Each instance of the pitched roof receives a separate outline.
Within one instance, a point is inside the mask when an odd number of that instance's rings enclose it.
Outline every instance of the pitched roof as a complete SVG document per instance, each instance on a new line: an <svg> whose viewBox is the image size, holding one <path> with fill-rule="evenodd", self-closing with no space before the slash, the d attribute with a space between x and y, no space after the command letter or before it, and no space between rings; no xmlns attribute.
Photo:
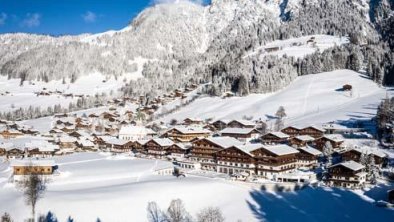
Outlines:
<svg viewBox="0 0 394 222"><path fill-rule="evenodd" d="M244 144L240 141L232 137L224 136L226 137L213 137L203 138L206 140L221 147L226 148L233 146L240 145Z"/></svg>
<svg viewBox="0 0 394 222"><path fill-rule="evenodd" d="M253 131L257 131L256 129L252 128L226 128L222 130L218 133L223 134L248 134L252 132Z"/></svg>
<svg viewBox="0 0 394 222"><path fill-rule="evenodd" d="M23 160L15 160L11 161L11 166L55 166L56 164L54 160L38 160L27 159Z"/></svg>
<svg viewBox="0 0 394 222"><path fill-rule="evenodd" d="M167 138L157 138L150 140L153 141L163 147L168 146L170 146L174 144L175 143L171 140Z"/></svg>
<svg viewBox="0 0 394 222"><path fill-rule="evenodd" d="M201 127L185 126L177 126L169 130L169 131L173 129L174 129L182 133L183 134L197 134L195 133L202 134L208 134L212 132L208 130Z"/></svg>
<svg viewBox="0 0 394 222"><path fill-rule="evenodd" d="M248 126L253 126L257 125L253 122L248 120L244 120L243 119L239 120L233 120L230 122L229 123L233 122L237 122L241 124L241 125Z"/></svg>
<svg viewBox="0 0 394 222"><path fill-rule="evenodd" d="M363 147L361 148L352 148L347 151L349 151L353 150L358 152L361 153L372 154L379 157L383 158L387 156L387 154L377 149L373 149L368 147Z"/></svg>
<svg viewBox="0 0 394 222"><path fill-rule="evenodd" d="M266 135L270 134L275 136L279 138L286 139L284 138L289 138L289 135L286 134L282 132L270 132L266 134L264 135Z"/></svg>
<svg viewBox="0 0 394 222"><path fill-rule="evenodd" d="M131 125L127 126L122 126L119 132L119 135L145 135L154 134L156 133L152 130L143 126L136 126Z"/></svg>
<svg viewBox="0 0 394 222"><path fill-rule="evenodd" d="M342 166L354 171L356 171L366 168L363 165L352 160L344 162L343 162L330 166L330 168L333 167L341 165Z"/></svg>
<svg viewBox="0 0 394 222"><path fill-rule="evenodd" d="M284 155L293 154L299 153L299 151L287 145L283 144L280 144L276 145L263 145L263 147L262 148L276 155L280 156Z"/></svg>
<svg viewBox="0 0 394 222"><path fill-rule="evenodd" d="M255 150L263 147L263 145L261 144L257 144L259 143L253 144L250 143L246 144L233 146L248 154L251 156L252 156L254 155L250 153Z"/></svg>
<svg viewBox="0 0 394 222"><path fill-rule="evenodd" d="M344 140L342 136L343 135L333 134L327 134L329 135L325 135L321 138L326 138L326 139L336 142L343 142Z"/></svg>
<svg viewBox="0 0 394 222"><path fill-rule="evenodd" d="M296 136L295 138L302 141L314 141L315 139L315 138L308 135L299 135L301 136Z"/></svg>
<svg viewBox="0 0 394 222"><path fill-rule="evenodd" d="M307 147L302 147L298 148L298 149L310 154L315 156L319 156L323 154L322 152L316 149L309 146L305 146Z"/></svg>

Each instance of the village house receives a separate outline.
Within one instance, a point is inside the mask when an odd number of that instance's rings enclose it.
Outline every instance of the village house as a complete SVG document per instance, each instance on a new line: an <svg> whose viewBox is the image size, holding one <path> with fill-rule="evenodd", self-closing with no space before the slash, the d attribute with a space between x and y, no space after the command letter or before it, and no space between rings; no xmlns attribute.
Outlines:
<svg viewBox="0 0 394 222"><path fill-rule="evenodd" d="M85 137L81 137L83 138L78 139L76 142L77 147L79 150L88 151L96 151L98 150L96 145L89 139Z"/></svg>
<svg viewBox="0 0 394 222"><path fill-rule="evenodd" d="M232 128L255 128L256 126L257 125L253 122L248 120L234 120L230 121L227 125L227 127Z"/></svg>
<svg viewBox="0 0 394 222"><path fill-rule="evenodd" d="M185 119L184 119L182 124L187 126L192 125L201 125L205 122L203 120L196 118L187 118Z"/></svg>
<svg viewBox="0 0 394 222"><path fill-rule="evenodd" d="M356 162L351 160L351 161L342 162L331 166L328 169L329 174L330 176L328 182L329 186L337 186L354 189L363 187L363 186L366 181L367 174L364 172L365 168L364 166Z"/></svg>
<svg viewBox="0 0 394 222"><path fill-rule="evenodd" d="M254 156L249 152L261 147L261 144L248 144L246 145L242 145L232 146L228 148L221 150L216 153L217 165L217 172L228 174L230 175L245 174L245 177L254 176L256 169Z"/></svg>
<svg viewBox="0 0 394 222"><path fill-rule="evenodd" d="M6 154L6 158L11 159L16 159L23 158L25 155L25 149L23 148L17 147L13 147L9 149L8 149Z"/></svg>
<svg viewBox="0 0 394 222"><path fill-rule="evenodd" d="M352 160L360 163L361 157L363 154L369 157L373 157L376 165L382 167L386 162L387 158L387 154L378 150L379 149L359 148L351 148L340 153L341 156L343 161L348 161Z"/></svg>
<svg viewBox="0 0 394 222"><path fill-rule="evenodd" d="M146 151L147 149L147 154L158 158L161 158L167 155L167 151L174 143L173 141L167 138L156 138L148 141L145 145Z"/></svg>
<svg viewBox="0 0 394 222"><path fill-rule="evenodd" d="M224 120L225 119L221 120L218 120L212 123L212 124L215 128L215 129L220 131L221 130L222 130L227 127L228 123L232 121L228 120Z"/></svg>
<svg viewBox="0 0 394 222"><path fill-rule="evenodd" d="M58 145L52 144L45 140L34 140L25 144L25 148L27 152L27 156L29 157L42 158L46 158L54 156L55 152L56 152L60 150L60 148Z"/></svg>
<svg viewBox="0 0 394 222"><path fill-rule="evenodd" d="M127 126L122 126L119 132L118 138L124 140L134 141L141 140L147 140L152 139L155 134L156 136L156 133L152 130L143 126L138 125L132 126L134 125L129 125Z"/></svg>
<svg viewBox="0 0 394 222"><path fill-rule="evenodd" d="M291 138L289 141L290 146L295 147L305 147L305 146L313 144L315 138L308 135L299 135L301 136L296 136Z"/></svg>
<svg viewBox="0 0 394 222"><path fill-rule="evenodd" d="M297 166L297 155L299 151L287 145L280 144L278 145L264 145L250 152L254 156L256 163L257 175L266 178L271 179L275 179L275 176L280 174L293 172Z"/></svg>
<svg viewBox="0 0 394 222"><path fill-rule="evenodd" d="M107 149L108 149L112 152L117 153L124 153L131 152L134 142L132 141L128 141L119 139L112 137L106 141Z"/></svg>
<svg viewBox="0 0 394 222"><path fill-rule="evenodd" d="M315 138L319 138L323 136L325 131L324 129L319 128L315 126L308 126L306 127L301 129L299 132L300 135L308 135Z"/></svg>
<svg viewBox="0 0 394 222"><path fill-rule="evenodd" d="M167 153L170 157L178 159L180 158L184 158L189 152L191 147L191 144L190 143L186 144L182 143L174 143L174 144L170 146L167 150Z"/></svg>
<svg viewBox="0 0 394 222"><path fill-rule="evenodd" d="M182 126L177 126L173 128L172 128L166 132L160 137L164 138L168 138L174 141L181 142L190 142L198 138L204 138L208 137L211 133L211 131L199 127L195 127L187 126L188 127Z"/></svg>
<svg viewBox="0 0 394 222"><path fill-rule="evenodd" d="M320 158L323 154L322 152L318 150L308 146L304 146L306 147L299 147L298 149L299 153L297 153L297 162L298 166L304 168L309 169L313 169L317 167L318 165L319 156Z"/></svg>
<svg viewBox="0 0 394 222"><path fill-rule="evenodd" d="M270 132L268 133L267 133L261 137L262 143L267 144L274 144L283 143L287 143L288 139L289 139L289 135L286 134L282 132Z"/></svg>
<svg viewBox="0 0 394 222"><path fill-rule="evenodd" d="M344 141L341 135L334 134L330 134L328 135L324 135L323 137L319 138L314 141L315 148L316 148L321 151L323 150L327 143L330 143L333 149L339 149L343 143Z"/></svg>
<svg viewBox="0 0 394 222"><path fill-rule="evenodd" d="M1 136L5 139L7 139L19 137L24 135L23 133L17 130L13 129L5 129L0 132L0 136Z"/></svg>
<svg viewBox="0 0 394 222"><path fill-rule="evenodd" d="M201 168L207 170L216 171L216 158L215 154L219 151L235 145L242 145L242 143L236 139L231 137L208 137L210 138L205 138L197 140L192 142L192 147L190 155L190 160L192 161L201 163Z"/></svg>
<svg viewBox="0 0 394 222"><path fill-rule="evenodd" d="M286 127L280 131L282 132L290 136L290 137L294 137L300 135L301 128L299 128L295 126L290 126Z"/></svg>
<svg viewBox="0 0 394 222"><path fill-rule="evenodd" d="M134 142L133 147L133 152L137 154L142 154L146 155L147 153L147 151L145 145L149 140L138 140Z"/></svg>
<svg viewBox="0 0 394 222"><path fill-rule="evenodd" d="M64 137L60 137L58 143L59 147L62 149L74 150L76 148L76 144L74 143L78 140L76 138L67 136L62 136Z"/></svg>
<svg viewBox="0 0 394 222"><path fill-rule="evenodd" d="M36 160L26 159L24 160L15 160L11 161L11 166L13 170L13 172L14 180L18 180L22 176L24 176L32 174L41 175L51 175L55 172L56 165L54 160Z"/></svg>
<svg viewBox="0 0 394 222"><path fill-rule="evenodd" d="M257 130L253 128L225 128L219 132L220 135L224 137L232 137L237 139L240 141L244 142L248 142L258 140L260 136L260 132Z"/></svg>

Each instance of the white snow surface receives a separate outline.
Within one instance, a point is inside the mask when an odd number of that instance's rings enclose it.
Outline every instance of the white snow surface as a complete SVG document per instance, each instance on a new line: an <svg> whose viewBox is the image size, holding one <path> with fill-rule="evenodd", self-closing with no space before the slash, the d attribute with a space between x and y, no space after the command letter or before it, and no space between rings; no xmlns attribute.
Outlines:
<svg viewBox="0 0 394 222"><path fill-rule="evenodd" d="M217 97L206 97L200 98L189 105L174 113L161 119L168 122L172 119L182 120L187 117L204 119L213 118L213 120L224 119L240 119L244 116L251 116L255 119L270 119L273 117L280 106L284 106L287 116L285 119L285 125L295 124L306 125L319 125L331 121L336 121L340 123L357 119L369 119L375 116L377 106L381 100L391 93L388 89L379 86L362 74L349 70L338 70L329 72L304 76L299 77L287 87L275 93L263 94L254 94L244 97L221 98ZM352 97L350 92L341 91L343 84L351 84L353 87Z"/></svg>
<svg viewBox="0 0 394 222"><path fill-rule="evenodd" d="M76 221L96 221L97 217L104 221L147 221L146 212L146 206L149 201L156 201L164 211L172 199L179 198L183 200L188 211L194 216L202 208L209 206L219 206L228 222L240 220L245 221L286 221L290 218L296 221L346 221L350 218L355 221L390 221L394 215L394 211L375 206L372 201L384 198L389 185L382 184L366 192L359 191L355 192L339 189L319 188L308 188L295 192L271 193L253 189L245 184L229 182L224 180L189 176L181 179L171 176L160 176L152 174L152 170L170 166L169 162L154 160L137 159L123 155L119 156L111 156L107 154L81 153L54 158L59 168L60 175L56 176L48 185L48 189L43 198L37 204L37 214L42 214L52 211L60 221L65 221L70 216ZM0 212L8 211L15 221L22 221L30 215L29 207L25 206L22 194L13 184L7 182L7 177L12 173L7 162L0 163Z"/></svg>

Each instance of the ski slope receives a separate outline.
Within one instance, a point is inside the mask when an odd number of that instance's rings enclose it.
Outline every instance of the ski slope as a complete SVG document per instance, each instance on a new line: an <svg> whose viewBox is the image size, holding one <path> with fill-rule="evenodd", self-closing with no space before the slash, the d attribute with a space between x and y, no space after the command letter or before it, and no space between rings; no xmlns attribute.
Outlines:
<svg viewBox="0 0 394 222"><path fill-rule="evenodd" d="M96 221L97 217L102 221L133 221L142 222L147 221L146 206L149 201L156 201L164 211L172 199L179 198L183 200L188 211L194 216L201 209L208 206L217 206L222 210L227 222L234 222L240 220L249 222L260 221L288 221L289 217L297 221L349 221L349 217L355 221L390 221L394 215L394 211L377 207L372 203L376 200L384 199L388 185L382 184L367 192L354 192L340 189L308 188L296 192L272 193L259 191L243 184L230 182L220 179L213 179L189 176L185 178L178 178L171 176L160 176L151 174L153 169L169 166L169 162L153 160L136 159L126 156L111 156L107 154L81 153L68 156L64 156L55 158L59 168L60 175L55 177L48 185L48 189L43 198L37 203L37 214L45 214L49 211L53 212L60 221L65 221L70 216L76 221ZM0 213L8 211L15 221L24 221L30 214L29 208L25 205L21 192L12 184L6 181L11 172L8 163L2 163L0 159Z"/></svg>
<svg viewBox="0 0 394 222"><path fill-rule="evenodd" d="M238 119L244 116L253 117L253 119L269 119L274 116L279 106L284 106L288 117L285 120L286 124L298 123L305 124L321 124L330 121L346 121L352 118L357 118L361 119L372 118L376 111L376 107L379 103L386 95L387 89L380 87L368 78L356 72L348 70L338 70L330 72L310 75L299 77L287 87L275 93L263 94L254 94L244 97L235 97L222 99L218 97L206 97L198 99L196 101L176 112L163 118L163 120L168 122L172 119L182 120L188 117L192 117L204 119L211 118L215 120L220 119ZM344 84L350 84L354 87L352 93L340 90Z"/></svg>

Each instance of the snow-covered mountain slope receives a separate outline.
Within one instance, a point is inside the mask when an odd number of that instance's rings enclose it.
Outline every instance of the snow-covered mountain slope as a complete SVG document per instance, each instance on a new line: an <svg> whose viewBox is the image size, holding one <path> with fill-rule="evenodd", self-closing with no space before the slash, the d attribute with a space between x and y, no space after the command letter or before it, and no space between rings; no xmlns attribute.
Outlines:
<svg viewBox="0 0 394 222"><path fill-rule="evenodd" d="M353 118L371 118L377 113L374 109L386 95L386 89L380 87L365 76L353 71L347 70L339 70L335 71L299 77L287 87L282 90L275 93L267 94L254 94L244 97L235 97L222 99L218 97L207 97L199 99L177 112L165 117L163 121L169 121L172 119L182 120L187 117L222 119L239 119L245 116L264 120L275 115L275 113L280 106L284 106L287 114L286 123L315 124L321 124L330 121L344 121ZM352 94L348 91L341 91L342 86L346 84L351 84L353 88Z"/></svg>

